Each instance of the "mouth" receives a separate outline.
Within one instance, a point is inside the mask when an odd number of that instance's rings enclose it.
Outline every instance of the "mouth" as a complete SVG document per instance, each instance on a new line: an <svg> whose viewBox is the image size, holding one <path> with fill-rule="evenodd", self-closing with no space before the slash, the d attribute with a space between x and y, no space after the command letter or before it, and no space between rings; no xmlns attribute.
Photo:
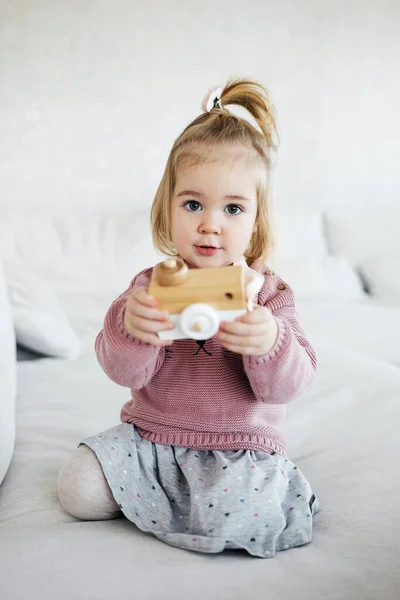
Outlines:
<svg viewBox="0 0 400 600"><path fill-rule="evenodd" d="M200 245L195 245L194 247L195 249L200 255L205 256L212 256L216 254L222 248L211 246L204 245L198 246Z"/></svg>

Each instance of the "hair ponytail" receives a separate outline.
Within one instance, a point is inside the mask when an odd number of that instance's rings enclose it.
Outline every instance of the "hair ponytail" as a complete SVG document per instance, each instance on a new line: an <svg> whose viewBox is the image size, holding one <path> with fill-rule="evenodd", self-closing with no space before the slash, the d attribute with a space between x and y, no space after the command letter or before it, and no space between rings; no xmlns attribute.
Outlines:
<svg viewBox="0 0 400 600"><path fill-rule="evenodd" d="M279 137L276 124L275 110L271 100L269 92L260 84L249 79L236 79L228 82L223 89L220 97L223 110L226 106L233 105L241 106L249 112L255 120L261 131L265 137L270 149L276 152L279 146Z"/></svg>

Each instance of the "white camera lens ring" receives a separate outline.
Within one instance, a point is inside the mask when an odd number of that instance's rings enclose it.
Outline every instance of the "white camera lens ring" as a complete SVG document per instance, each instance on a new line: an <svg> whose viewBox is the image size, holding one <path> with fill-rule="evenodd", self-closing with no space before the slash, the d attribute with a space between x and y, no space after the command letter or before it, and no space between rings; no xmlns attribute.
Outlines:
<svg viewBox="0 0 400 600"><path fill-rule="evenodd" d="M200 340L208 339L215 335L219 328L220 320L217 311L208 304L200 303L196 303L185 308L180 315L179 326L184 335L191 339Z"/></svg>

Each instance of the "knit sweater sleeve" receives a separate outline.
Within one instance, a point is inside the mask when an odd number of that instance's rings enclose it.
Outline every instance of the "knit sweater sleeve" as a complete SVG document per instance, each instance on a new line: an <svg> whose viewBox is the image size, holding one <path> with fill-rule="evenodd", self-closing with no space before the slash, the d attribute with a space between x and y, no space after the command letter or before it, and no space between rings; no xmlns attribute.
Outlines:
<svg viewBox="0 0 400 600"><path fill-rule="evenodd" d="M287 403L300 395L314 381L317 362L315 351L306 337L297 315L293 290L276 275L267 273L265 276L266 282L259 295L259 303L269 308L276 319L278 330L277 338L273 347L268 353L262 356L244 356L243 360L246 373L253 391L257 399L262 402L274 404L282 404Z"/></svg>
<svg viewBox="0 0 400 600"><path fill-rule="evenodd" d="M165 355L164 348L160 348L131 337L124 329L124 314L128 297L136 286L148 287L152 269L148 269L138 274L132 281L128 289L113 302L106 314L103 328L98 335L95 342L95 350L98 361L105 372L116 384L134 389L140 389L146 385L162 366Z"/></svg>

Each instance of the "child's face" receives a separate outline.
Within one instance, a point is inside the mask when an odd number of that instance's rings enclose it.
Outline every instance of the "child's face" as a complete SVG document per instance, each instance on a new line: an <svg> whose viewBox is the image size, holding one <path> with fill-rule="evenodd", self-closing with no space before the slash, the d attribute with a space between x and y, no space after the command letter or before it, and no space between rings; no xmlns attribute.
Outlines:
<svg viewBox="0 0 400 600"><path fill-rule="evenodd" d="M183 168L177 174L177 179L171 203L171 225L172 239L177 252L190 266L198 268L227 266L240 259L247 248L255 228L255 223L257 212L256 169L243 161L217 161L206 164Z"/></svg>

